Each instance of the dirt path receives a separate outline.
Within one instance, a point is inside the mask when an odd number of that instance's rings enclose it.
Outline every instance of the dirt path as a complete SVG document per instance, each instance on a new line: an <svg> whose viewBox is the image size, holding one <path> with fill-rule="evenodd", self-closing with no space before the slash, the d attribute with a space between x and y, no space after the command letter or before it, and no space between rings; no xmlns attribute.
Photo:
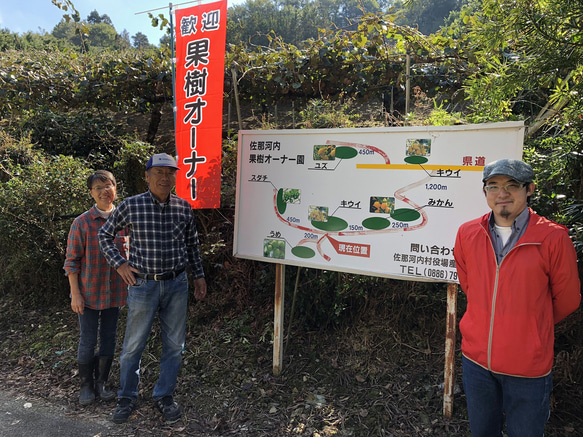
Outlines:
<svg viewBox="0 0 583 437"><path fill-rule="evenodd" d="M106 436L114 425L105 419L94 418L84 418L79 416L69 417L66 411L39 399L30 399L22 395L4 391L0 391L0 435L15 437L85 437Z"/></svg>

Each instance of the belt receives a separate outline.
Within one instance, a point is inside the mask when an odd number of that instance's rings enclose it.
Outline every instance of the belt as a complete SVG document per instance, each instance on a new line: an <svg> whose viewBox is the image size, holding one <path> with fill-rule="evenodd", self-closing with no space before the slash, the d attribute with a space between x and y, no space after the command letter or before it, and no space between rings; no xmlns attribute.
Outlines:
<svg viewBox="0 0 583 437"><path fill-rule="evenodd" d="M135 273L135 276L139 278L148 280L161 281L174 279L183 272L185 271L185 268L182 268L175 271L171 271L155 274Z"/></svg>

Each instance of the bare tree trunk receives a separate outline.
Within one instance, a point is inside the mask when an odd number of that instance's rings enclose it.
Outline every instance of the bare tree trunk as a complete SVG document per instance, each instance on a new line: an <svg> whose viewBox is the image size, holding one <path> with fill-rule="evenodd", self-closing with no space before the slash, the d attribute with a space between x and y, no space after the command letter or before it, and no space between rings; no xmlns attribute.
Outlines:
<svg viewBox="0 0 583 437"><path fill-rule="evenodd" d="M146 138L146 142L150 144L154 144L156 136L162 117L161 109L163 104L155 104L152 109L151 114L150 121Z"/></svg>

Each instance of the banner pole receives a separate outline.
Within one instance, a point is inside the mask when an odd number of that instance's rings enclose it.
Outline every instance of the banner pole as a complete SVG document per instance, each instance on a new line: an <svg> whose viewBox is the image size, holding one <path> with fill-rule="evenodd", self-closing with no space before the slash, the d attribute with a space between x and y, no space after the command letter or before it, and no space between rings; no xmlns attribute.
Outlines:
<svg viewBox="0 0 583 437"><path fill-rule="evenodd" d="M178 151L178 147L176 140L177 139L176 135L177 127L176 123L177 117L176 96L175 92L176 78L175 64L176 58L174 40L175 36L174 33L173 12L173 7L172 3L169 3L170 32L171 61L172 86L173 104L173 113L175 136L175 154L177 157Z"/></svg>

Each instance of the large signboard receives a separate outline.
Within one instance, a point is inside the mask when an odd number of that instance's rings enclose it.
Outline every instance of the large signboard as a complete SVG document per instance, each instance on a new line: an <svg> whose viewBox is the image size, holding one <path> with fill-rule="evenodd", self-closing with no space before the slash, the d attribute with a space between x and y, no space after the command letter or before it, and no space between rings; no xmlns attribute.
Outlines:
<svg viewBox="0 0 583 437"><path fill-rule="evenodd" d="M418 281L458 282L452 250L459 225L487 212L488 208L482 190L482 169L486 163L503 158L521 159L524 130L522 121L501 123L455 126L347 129L240 131L239 146L234 254L239 257L277 263Z"/></svg>
<svg viewBox="0 0 583 437"><path fill-rule="evenodd" d="M177 10L175 14L177 23L176 32L176 76L174 93L176 102L176 146L179 168L176 189L178 195L188 201L195 208L219 208L220 202L222 140L222 114L226 28L227 0Z"/></svg>

